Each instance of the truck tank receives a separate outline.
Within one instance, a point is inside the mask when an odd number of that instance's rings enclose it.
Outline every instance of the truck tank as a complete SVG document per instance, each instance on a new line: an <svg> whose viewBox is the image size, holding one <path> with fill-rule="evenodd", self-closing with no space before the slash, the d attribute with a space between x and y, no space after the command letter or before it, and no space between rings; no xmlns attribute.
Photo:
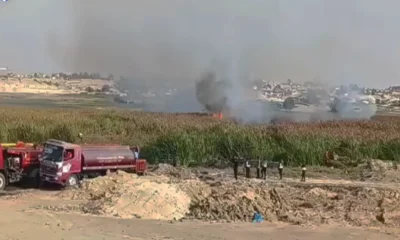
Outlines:
<svg viewBox="0 0 400 240"><path fill-rule="evenodd" d="M110 166L111 169L112 166L125 165L134 165L135 161L135 156L133 151L127 146L97 146L91 145L93 146L82 146L82 168L88 167L89 168L105 166Z"/></svg>

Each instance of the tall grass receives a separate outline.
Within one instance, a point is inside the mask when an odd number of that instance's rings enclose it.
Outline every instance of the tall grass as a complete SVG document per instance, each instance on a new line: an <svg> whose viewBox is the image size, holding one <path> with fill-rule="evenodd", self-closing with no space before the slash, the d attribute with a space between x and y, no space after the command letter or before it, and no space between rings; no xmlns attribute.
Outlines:
<svg viewBox="0 0 400 240"><path fill-rule="evenodd" d="M317 165L322 163L325 151L334 151L340 155L349 157L353 159L374 158L400 161L400 118L394 117L378 117L371 121L350 121L314 123L284 123L277 125L237 125L229 121L222 121L197 114L169 114L106 110L27 109L27 108L0 108L0 142L14 142L18 140L34 142L41 142L50 138L54 138L79 143L117 143L141 146L143 156L153 162L170 162L175 161L184 165L219 165L228 163L231 158L237 156L259 159L284 160L289 165L296 165L303 163L310 165ZM79 132L84 134L83 140L77 138Z"/></svg>

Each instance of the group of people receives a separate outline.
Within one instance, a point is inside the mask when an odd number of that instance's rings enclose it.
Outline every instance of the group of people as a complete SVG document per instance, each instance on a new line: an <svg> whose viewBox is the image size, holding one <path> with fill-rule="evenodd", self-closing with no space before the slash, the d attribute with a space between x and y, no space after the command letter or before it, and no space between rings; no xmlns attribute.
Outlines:
<svg viewBox="0 0 400 240"><path fill-rule="evenodd" d="M262 179L267 179L267 175L268 161L266 160L262 162L262 165L260 160L258 160L257 171L257 178ZM246 178L251 178L251 161L247 159L244 163L245 171ZM234 172L234 176L237 181L238 178L238 171L240 163L240 159L234 159L233 163ZM279 175L279 180L282 180L283 174L283 170L284 166L283 161L282 159L277 166ZM302 172L301 177L301 182L305 182L306 178L306 168L305 164L302 164L301 167ZM272 168L274 167L269 167Z"/></svg>

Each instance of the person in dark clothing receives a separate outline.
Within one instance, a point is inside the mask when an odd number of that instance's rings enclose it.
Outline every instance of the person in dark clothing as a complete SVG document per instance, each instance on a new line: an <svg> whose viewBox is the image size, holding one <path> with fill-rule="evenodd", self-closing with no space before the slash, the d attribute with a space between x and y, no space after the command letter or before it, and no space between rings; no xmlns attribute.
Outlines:
<svg viewBox="0 0 400 240"><path fill-rule="evenodd" d="M301 166L302 169L301 182L305 182L306 180L306 166L307 165L303 164Z"/></svg>
<svg viewBox="0 0 400 240"><path fill-rule="evenodd" d="M258 160L257 171L257 179L261 178L260 177L261 163L260 159Z"/></svg>
<svg viewBox="0 0 400 240"><path fill-rule="evenodd" d="M250 166L251 168L250 161L248 160L246 160L245 164L246 178L250 178Z"/></svg>
<svg viewBox="0 0 400 240"><path fill-rule="evenodd" d="M265 160L262 165L261 173L261 177L266 180L267 176L267 160Z"/></svg>
<svg viewBox="0 0 400 240"><path fill-rule="evenodd" d="M282 180L283 174L283 159L279 164L278 168L279 174L279 179Z"/></svg>
<svg viewBox="0 0 400 240"><path fill-rule="evenodd" d="M239 161L236 157L234 160L233 158L233 164L234 176L237 181L238 179L238 175Z"/></svg>

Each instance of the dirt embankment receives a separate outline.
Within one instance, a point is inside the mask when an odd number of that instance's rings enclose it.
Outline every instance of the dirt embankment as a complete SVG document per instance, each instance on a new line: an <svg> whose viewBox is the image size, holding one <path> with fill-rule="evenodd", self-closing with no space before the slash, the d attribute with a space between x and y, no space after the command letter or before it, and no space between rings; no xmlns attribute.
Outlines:
<svg viewBox="0 0 400 240"><path fill-rule="evenodd" d="M126 218L161 219L159 220L181 219L187 214L192 199L175 184L169 183L168 178L162 177L139 177L136 175L119 172L118 173L84 182L80 188L61 192L58 196L64 198L75 200L85 200L88 202L81 206L81 211L85 213Z"/></svg>
<svg viewBox="0 0 400 240"><path fill-rule="evenodd" d="M282 182L255 180L242 180L236 181L225 178L223 173L208 174L200 171L196 174L184 169L178 169L163 165L149 176L141 177L121 172L114 173L107 176L85 181L80 188L63 191L57 196L66 199L74 199L85 200L84 204L78 206L75 210L85 213L126 218L160 219L164 220L195 219L211 221L251 221L255 212L259 212L269 221L282 221L297 224L340 224L358 226L400 226L400 188L393 185L386 186L370 184L352 183L348 184L308 182L302 183L291 181ZM372 169L373 175L398 172L394 167L382 168L367 163L366 168Z"/></svg>
<svg viewBox="0 0 400 240"><path fill-rule="evenodd" d="M255 212L259 212L263 214L267 220L274 221L283 221L298 224L317 224L334 223L355 225L359 226L372 225L380 225L383 223L392 226L396 226L400 225L400 205L399 200L400 194L400 190L381 189L358 187L313 187L312 185L302 186L291 186L285 185L268 187L260 185L256 186L236 185L226 185L222 184L219 186L213 186L211 194L204 198L196 200L192 200L190 216L198 219L227 220L250 220Z"/></svg>

